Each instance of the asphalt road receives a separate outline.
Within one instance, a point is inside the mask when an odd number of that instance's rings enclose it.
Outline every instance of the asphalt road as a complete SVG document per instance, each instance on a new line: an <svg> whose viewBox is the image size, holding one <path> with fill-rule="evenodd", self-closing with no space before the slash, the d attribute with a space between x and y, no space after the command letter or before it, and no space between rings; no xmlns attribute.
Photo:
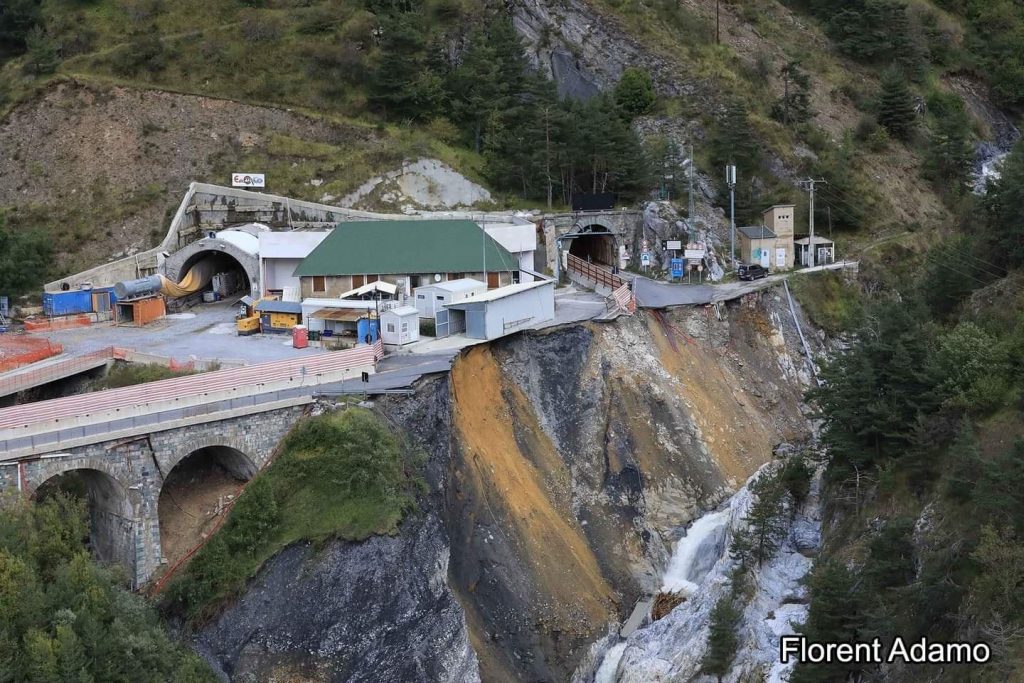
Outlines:
<svg viewBox="0 0 1024 683"><path fill-rule="evenodd" d="M672 284L655 281L638 275L633 278L633 289L638 305L643 308L663 308L682 305L703 305L731 300L753 292L779 284L789 276L824 270L831 270L857 266L856 262L840 262L833 264L781 274L771 275L763 279L747 282L732 282L714 285L692 285Z"/></svg>

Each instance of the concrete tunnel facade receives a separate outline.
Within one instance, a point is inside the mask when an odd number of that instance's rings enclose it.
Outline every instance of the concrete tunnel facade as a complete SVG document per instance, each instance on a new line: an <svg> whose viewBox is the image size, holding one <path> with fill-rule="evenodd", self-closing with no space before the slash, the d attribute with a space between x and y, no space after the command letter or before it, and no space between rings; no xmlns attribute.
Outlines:
<svg viewBox="0 0 1024 683"><path fill-rule="evenodd" d="M249 287L248 293L256 299L262 291L259 275L259 260L258 253L248 251L230 241L217 237L208 237L192 243L164 259L161 268L162 274L175 283L179 282L193 265L205 258L212 257L229 258L238 264L239 269L246 275Z"/></svg>

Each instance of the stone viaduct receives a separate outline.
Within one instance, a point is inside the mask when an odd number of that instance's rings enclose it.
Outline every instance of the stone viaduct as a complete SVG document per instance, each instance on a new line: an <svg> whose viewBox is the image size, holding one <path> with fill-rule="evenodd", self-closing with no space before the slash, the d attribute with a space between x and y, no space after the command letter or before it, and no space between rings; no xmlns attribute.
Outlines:
<svg viewBox="0 0 1024 683"><path fill-rule="evenodd" d="M252 414L185 425L124 438L100 441L14 461L0 462L0 489L18 489L25 495L33 495L44 483L75 472L86 487L91 519L91 544L96 555L101 561L118 563L126 567L135 587L144 584L163 562L160 535L160 495L166 480L175 467L190 456L213 458L237 479L247 480L266 464L283 437L304 412L306 405L300 404Z"/></svg>
<svg viewBox="0 0 1024 683"><path fill-rule="evenodd" d="M238 480L248 480L268 462L279 442L325 386L375 372L375 361L384 354L381 343L344 350L215 371L0 409L0 491L16 489L23 495L33 496L46 482L63 483L60 479L75 472L76 486L84 485L91 516L91 546L100 560L124 564L136 587L146 583L163 561L160 532L161 492L176 466L193 457L214 460Z"/></svg>

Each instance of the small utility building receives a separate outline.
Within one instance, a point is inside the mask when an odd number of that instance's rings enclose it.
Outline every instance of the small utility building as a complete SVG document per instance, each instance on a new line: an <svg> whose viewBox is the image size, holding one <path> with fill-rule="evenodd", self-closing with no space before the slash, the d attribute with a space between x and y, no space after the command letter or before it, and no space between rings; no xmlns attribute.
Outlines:
<svg viewBox="0 0 1024 683"><path fill-rule="evenodd" d="M536 280L532 282L509 285L491 290L474 298L444 305L436 316L437 336L442 337L464 332L470 338L488 340L498 338L554 318L554 280Z"/></svg>
<svg viewBox="0 0 1024 683"><path fill-rule="evenodd" d="M414 342L419 340L419 313L416 307L409 306L389 308L381 314L381 339L385 344L396 345L402 345Z"/></svg>
<svg viewBox="0 0 1024 683"><path fill-rule="evenodd" d="M835 244L833 240L821 236L815 235L813 239L813 247L810 236L805 236L794 241L795 246L797 253L798 262L804 266L811 266L811 249L813 248L814 252L814 265L823 265L835 262Z"/></svg>
<svg viewBox="0 0 1024 683"><path fill-rule="evenodd" d="M421 318L434 318L437 311L447 304L477 297L488 291L487 285L483 282L469 278L445 281L422 285L414 290L413 295L415 306Z"/></svg>
<svg viewBox="0 0 1024 683"><path fill-rule="evenodd" d="M489 289L511 284L518 273L520 262L471 220L411 220L356 221L340 223L302 262L293 274L300 279L302 297L336 297L373 282L382 281L393 284L407 297L421 285L470 277L487 283Z"/></svg>
<svg viewBox="0 0 1024 683"><path fill-rule="evenodd" d="M793 242L794 232L794 205L776 205L764 210L762 225L738 227L740 247L740 259L746 263L757 264L776 270L788 270L793 268L795 255Z"/></svg>

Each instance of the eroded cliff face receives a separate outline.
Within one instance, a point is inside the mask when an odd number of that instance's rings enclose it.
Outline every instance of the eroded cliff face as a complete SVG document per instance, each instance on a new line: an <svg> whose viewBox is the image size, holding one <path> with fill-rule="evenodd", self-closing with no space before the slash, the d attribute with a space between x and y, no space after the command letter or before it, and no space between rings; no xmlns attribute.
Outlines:
<svg viewBox="0 0 1024 683"><path fill-rule="evenodd" d="M587 646L606 631L608 622L624 619L640 595L656 590L673 543L687 523L737 489L771 454L775 443L805 439L807 422L799 410L801 358L791 355L770 293L728 309L688 309L666 316L648 313L607 325L593 324L520 337L468 350L456 363L450 378L452 403L444 511L451 547L450 584L463 605L484 680L568 680Z"/></svg>
<svg viewBox="0 0 1024 683"><path fill-rule="evenodd" d="M638 313L635 317L521 335L465 350L449 374L426 381L413 396L381 398L376 407L427 453L425 475L430 489L398 538L330 545L320 554L299 547L287 550L265 566L246 595L201 636L202 649L234 680L286 680L290 671L306 680L499 681L567 681L590 646L630 612L639 596L658 590L673 545L688 523L732 494L771 456L776 443L806 439L807 423L798 406L808 373L778 293L770 290L729 307L681 309L670 314Z"/></svg>

